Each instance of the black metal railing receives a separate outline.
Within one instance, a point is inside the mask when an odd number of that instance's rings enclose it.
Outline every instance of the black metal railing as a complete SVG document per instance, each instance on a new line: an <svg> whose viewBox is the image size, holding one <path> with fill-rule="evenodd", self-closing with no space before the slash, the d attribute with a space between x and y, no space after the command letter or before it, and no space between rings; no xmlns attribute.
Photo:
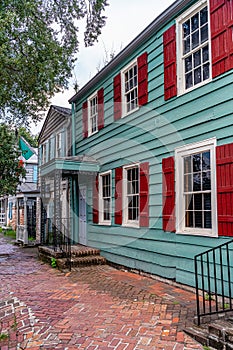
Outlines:
<svg viewBox="0 0 233 350"><path fill-rule="evenodd" d="M200 325L201 317L231 311L233 310L233 304L232 300L233 292L233 281L231 281L231 276L233 276L233 239L212 249L210 249L205 252L195 256L195 270L196 290L197 312L198 325Z"/></svg>
<svg viewBox="0 0 233 350"><path fill-rule="evenodd" d="M62 258L63 257L67 259L67 266L71 271L71 246L72 242L70 234L70 223L71 219L69 218L61 218L59 222L59 227L56 226L50 218L47 218L45 222L45 226L43 243L44 245L52 247L54 251L63 253L62 254Z"/></svg>

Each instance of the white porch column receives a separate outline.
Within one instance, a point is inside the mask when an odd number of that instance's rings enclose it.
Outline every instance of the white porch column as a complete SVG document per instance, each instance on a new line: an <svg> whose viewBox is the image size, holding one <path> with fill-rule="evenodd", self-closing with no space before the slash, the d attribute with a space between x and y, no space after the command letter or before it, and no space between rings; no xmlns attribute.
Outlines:
<svg viewBox="0 0 233 350"><path fill-rule="evenodd" d="M27 221L27 197L24 197L24 244L28 244L28 236Z"/></svg>

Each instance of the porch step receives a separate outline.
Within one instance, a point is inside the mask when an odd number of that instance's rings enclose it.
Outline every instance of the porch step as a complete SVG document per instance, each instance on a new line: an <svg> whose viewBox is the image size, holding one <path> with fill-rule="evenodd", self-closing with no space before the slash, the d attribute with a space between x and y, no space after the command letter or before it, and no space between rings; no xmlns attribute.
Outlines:
<svg viewBox="0 0 233 350"><path fill-rule="evenodd" d="M101 250L81 245L71 245L71 259L70 263L71 267L73 267L106 264L106 259L100 255L100 251ZM53 247L39 246L38 249L39 258L44 261L50 264L53 257L56 261L56 264L59 269L64 269L69 266L69 262L64 251L58 250L58 248L55 252Z"/></svg>
<svg viewBox="0 0 233 350"><path fill-rule="evenodd" d="M97 255L91 255L87 256L73 257L71 259L71 268L74 267L80 267L94 265L101 265L106 264L106 260L104 257ZM57 265L59 269L64 269L68 267L68 263L67 259L63 258L64 259L57 259Z"/></svg>
<svg viewBox="0 0 233 350"><path fill-rule="evenodd" d="M210 349L229 350L233 350L233 323L231 318L221 320L216 320L213 322L199 326L194 325L183 330L187 333L187 334L200 343L204 346L206 346Z"/></svg>

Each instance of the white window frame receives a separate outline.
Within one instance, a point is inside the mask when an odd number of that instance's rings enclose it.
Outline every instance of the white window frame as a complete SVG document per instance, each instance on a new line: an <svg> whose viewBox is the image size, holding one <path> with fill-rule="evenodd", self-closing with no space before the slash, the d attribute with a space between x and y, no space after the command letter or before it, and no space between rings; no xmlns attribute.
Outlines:
<svg viewBox="0 0 233 350"><path fill-rule="evenodd" d="M111 170L99 174L99 224L104 225L111 225L112 209L112 172ZM109 175L110 179L110 216L110 220L105 220L104 217L104 199L102 195L103 193L103 182L102 180L104 176Z"/></svg>
<svg viewBox="0 0 233 350"><path fill-rule="evenodd" d="M62 157L62 132L60 131L61 132L57 132L55 139L56 145L56 158L58 158Z"/></svg>
<svg viewBox="0 0 233 350"><path fill-rule="evenodd" d="M139 109L138 98L138 68L137 59L135 59L121 71L121 82L122 102L122 117L123 117L127 116L136 111ZM127 111L127 104L125 86L125 75L135 64L137 67L137 88L136 86L137 92L137 105L132 109L128 112Z"/></svg>
<svg viewBox="0 0 233 350"><path fill-rule="evenodd" d="M91 95L88 99L87 101L88 103L88 137L97 133L98 131L98 95L97 91ZM94 116L96 117L96 130L94 131L92 131L92 121L93 117L91 113L91 101L94 100L95 98L97 102L96 107L97 108L96 112Z"/></svg>
<svg viewBox="0 0 233 350"><path fill-rule="evenodd" d="M212 63L211 50L211 46L210 15L210 11L209 0L201 0L195 4L191 7L176 20L176 30L177 52L177 77L178 95L186 93L206 84L212 80ZM208 35L209 57L209 78L187 89L186 90L185 83L185 67L183 57L183 45L182 28L182 24L196 13L206 6L208 7ZM203 46L206 46L206 41L205 43ZM202 45L197 46L200 48Z"/></svg>
<svg viewBox="0 0 233 350"><path fill-rule="evenodd" d="M217 205L216 182L216 138L212 138L203 141L185 145L175 149L175 174L176 204L176 233L181 234L188 234L206 236L217 237ZM211 177L211 197L212 227L211 229L199 228L189 228L185 227L185 213L184 186L184 168L183 157L206 151L210 151Z"/></svg>
<svg viewBox="0 0 233 350"><path fill-rule="evenodd" d="M139 228L140 214L140 164L138 163L133 164L127 165L123 167L123 225L126 226L130 227ZM127 171L134 168L138 168L138 220L129 220L128 217L128 193L127 189L128 185L127 180Z"/></svg>
<svg viewBox="0 0 233 350"><path fill-rule="evenodd" d="M47 142L44 142L42 145L42 164L48 163L47 162L47 153L48 151Z"/></svg>

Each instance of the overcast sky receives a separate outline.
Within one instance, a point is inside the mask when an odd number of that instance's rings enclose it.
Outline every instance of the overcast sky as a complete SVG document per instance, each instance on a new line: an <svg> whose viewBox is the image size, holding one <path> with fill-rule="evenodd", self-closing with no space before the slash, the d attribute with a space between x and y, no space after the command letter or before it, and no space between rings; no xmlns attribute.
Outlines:
<svg viewBox="0 0 233 350"><path fill-rule="evenodd" d="M84 46L82 33L80 29L80 44L75 72L76 77L79 87L82 88L97 72L97 68L103 67L103 61L106 56L106 51L108 54L112 53L116 54L135 38L148 25L162 12L174 2L174 0L108 0L109 5L106 9L105 14L107 17L106 26L104 27L97 43L92 47L87 48ZM70 107L68 100L70 98L74 95L74 90L71 88L67 92L58 94L52 99L51 104L67 107ZM33 133L37 133L40 130L42 123L37 126L32 128ZM71 80L71 86L73 82Z"/></svg>

